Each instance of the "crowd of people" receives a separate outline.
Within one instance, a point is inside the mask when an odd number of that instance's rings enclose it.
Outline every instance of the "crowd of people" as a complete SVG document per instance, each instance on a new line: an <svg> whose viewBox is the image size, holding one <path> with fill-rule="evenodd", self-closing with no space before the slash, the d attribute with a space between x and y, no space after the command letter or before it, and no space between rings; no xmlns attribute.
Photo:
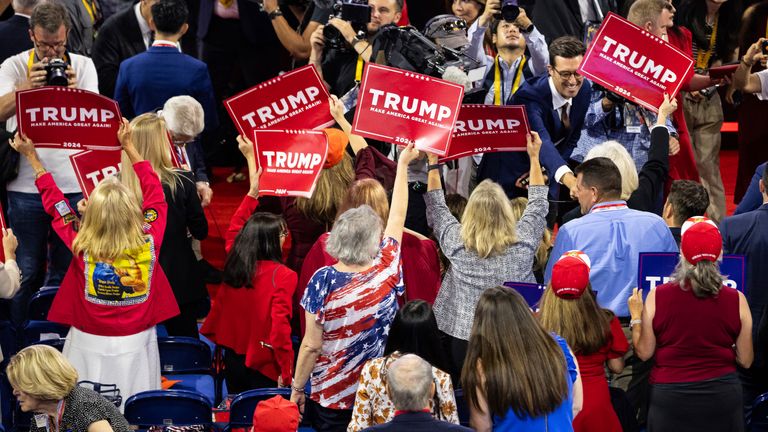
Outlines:
<svg viewBox="0 0 768 432"><path fill-rule="evenodd" d="M157 328L162 325L170 336L207 337L223 350L223 375L231 395L257 388L290 387L290 406L316 431L443 430L608 431L748 430L746 416L758 396L768 391L768 285L768 206L768 135L758 121L768 110L767 0L368 0L309 1L305 0L13 0L0 3L0 178L7 228L3 230L0 297L10 299L9 324L23 329L31 296L43 285L59 287L46 319L70 327L62 351L36 343L0 358L21 410L38 414L31 429L105 432L130 430L119 406L76 384L81 380L117 385L123 401L140 392L162 388ZM428 151L365 139L351 131L364 63L371 62L427 73L465 86L465 103L524 106L531 127L525 151L479 153L446 163ZM221 101L278 74L308 64L315 68L327 87L334 126L323 130L329 146L311 197L263 196L254 142L237 133ZM68 158L79 150L41 148L17 130L16 92L48 85L49 63L64 60L68 86L114 98L124 116L117 136L122 154L120 173L102 180L85 200ZM656 110L647 109L585 78L579 71L592 34L611 11L690 56L696 69L677 95L665 95ZM204 208L214 202L213 166L226 167L226 182L249 182L225 234L226 259L220 271L206 262L199 245L209 234ZM723 101L739 105L739 164L736 214L728 217L719 160L723 114ZM643 252L680 254L671 279L646 292L638 287L638 259ZM746 256L745 285L734 288L719 266L725 253ZM542 298L532 303L507 283L540 284ZM737 62L730 76L710 78L710 68ZM468 405L468 425L459 426L459 404ZM391 35L410 37L408 50ZM219 285L211 299L204 282ZM424 64L416 56L440 52Z"/></svg>

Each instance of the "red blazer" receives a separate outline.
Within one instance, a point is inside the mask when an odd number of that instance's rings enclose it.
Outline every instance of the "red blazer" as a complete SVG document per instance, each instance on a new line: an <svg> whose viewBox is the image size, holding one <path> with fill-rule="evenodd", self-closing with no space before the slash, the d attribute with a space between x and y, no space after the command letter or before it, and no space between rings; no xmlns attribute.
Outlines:
<svg viewBox="0 0 768 432"><path fill-rule="evenodd" d="M74 256L48 315L48 320L72 326L89 334L103 336L126 336L141 332L180 313L169 283L157 260L159 256L166 224L167 206L159 178L147 160L133 164L143 195L144 230L147 235L144 247L128 252L114 262L98 262L89 257L87 253ZM77 234L75 214L49 172L35 180L45 209L53 219L52 225L57 234L70 249Z"/></svg>
<svg viewBox="0 0 768 432"><path fill-rule="evenodd" d="M212 308L200 332L216 343L231 349L246 357L245 364L249 367L276 381L280 376L285 385L290 384L293 371L293 350L291 340L292 297L296 288L297 274L282 264L271 261L259 261L252 280L253 288L234 288L225 284L221 285L213 303ZM230 252L236 236L258 206L258 200L246 195L233 217L225 237L225 250Z"/></svg>

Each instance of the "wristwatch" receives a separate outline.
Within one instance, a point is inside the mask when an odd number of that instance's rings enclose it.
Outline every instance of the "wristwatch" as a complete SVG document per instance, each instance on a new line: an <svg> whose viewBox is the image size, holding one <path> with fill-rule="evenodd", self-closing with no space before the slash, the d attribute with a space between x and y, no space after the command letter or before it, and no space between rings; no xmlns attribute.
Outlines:
<svg viewBox="0 0 768 432"><path fill-rule="evenodd" d="M534 29L535 28L533 23L532 22L529 26L524 29L522 29L522 32L527 34L532 32Z"/></svg>
<svg viewBox="0 0 768 432"><path fill-rule="evenodd" d="M283 16L283 15L282 11L278 8L268 14L268 17L272 20L276 19L278 17Z"/></svg>

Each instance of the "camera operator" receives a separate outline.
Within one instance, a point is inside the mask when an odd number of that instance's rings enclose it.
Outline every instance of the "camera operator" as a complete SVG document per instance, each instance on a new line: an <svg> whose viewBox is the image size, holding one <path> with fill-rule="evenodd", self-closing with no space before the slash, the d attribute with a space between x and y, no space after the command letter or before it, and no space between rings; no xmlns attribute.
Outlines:
<svg viewBox="0 0 768 432"><path fill-rule="evenodd" d="M70 27L69 16L65 7L55 2L44 2L36 6L31 15L29 32L34 48L20 53L5 60L0 68L0 121L6 121L6 130L11 131L16 130L15 105L16 91L54 84L98 92L98 83L96 70L91 58L66 52L67 34ZM18 177L7 183L9 224L18 238L20 246L17 252L17 260L23 276L21 288L12 301L11 319L18 324L23 321L27 302L34 290L43 285L46 267L48 272L47 285L59 285L71 260L70 252L51 228L51 219L43 208L40 196L35 186L36 173L25 159L21 158L18 168ZM45 166L49 168L60 188L70 202L71 208L76 208L82 194L69 160L69 156L82 150L38 149L38 153ZM46 255L51 257L47 267L45 260ZM50 253L46 254L50 238Z"/></svg>
<svg viewBox="0 0 768 432"><path fill-rule="evenodd" d="M365 26L365 31L360 34L356 31L351 22L335 17L330 19L327 25L318 27L311 37L312 51L310 55L310 64L314 65L323 78L330 86L330 92L341 97L354 86L355 82L361 79L363 62L370 61L374 51L374 37L381 27L390 24L394 24L400 21L404 0L369 0L370 12L370 21ZM324 31L326 26L333 26L338 31L343 39L343 47L332 46L325 38L329 31Z"/></svg>
<svg viewBox="0 0 768 432"><path fill-rule="evenodd" d="M549 60L549 51L544 37L536 28L523 9L515 5L516 1L488 0L484 12L477 21L477 28L472 35L471 47L474 51L469 53L485 65L487 73L482 86L487 91L484 104L506 105L522 83L529 78L546 73ZM488 26L492 41L498 54L495 58L484 54L482 42Z"/></svg>

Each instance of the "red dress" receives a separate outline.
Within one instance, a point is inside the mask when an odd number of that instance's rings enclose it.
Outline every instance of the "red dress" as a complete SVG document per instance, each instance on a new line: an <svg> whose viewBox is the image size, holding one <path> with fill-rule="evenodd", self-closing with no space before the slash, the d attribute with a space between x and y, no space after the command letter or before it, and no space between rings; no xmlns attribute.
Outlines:
<svg viewBox="0 0 768 432"><path fill-rule="evenodd" d="M296 286L297 274L284 265L271 261L258 261L257 268L252 277L252 288L243 287L235 288L222 284L218 291L210 312L201 329L201 333L216 343L226 347L245 357L245 365L276 381L279 375L285 385L291 384L293 357L291 338L292 297ZM233 217L225 237L225 251L229 253L236 237L258 205L258 200L246 195Z"/></svg>
<svg viewBox="0 0 768 432"><path fill-rule="evenodd" d="M618 320L615 316L610 322L610 337L605 346L595 353L587 355L576 354L583 386L583 408L573 421L573 431L622 432L621 426L612 405L605 375L605 362L610 359L623 357L628 349L628 342Z"/></svg>

